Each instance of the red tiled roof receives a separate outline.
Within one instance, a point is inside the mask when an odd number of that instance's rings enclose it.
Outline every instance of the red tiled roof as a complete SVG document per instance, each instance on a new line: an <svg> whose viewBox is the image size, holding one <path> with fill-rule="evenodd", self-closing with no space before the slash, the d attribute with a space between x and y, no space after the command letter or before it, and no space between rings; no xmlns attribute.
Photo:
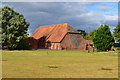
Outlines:
<svg viewBox="0 0 120 80"><path fill-rule="evenodd" d="M40 39L41 37L46 36L47 40L47 41L54 42L60 42L66 34L68 32L73 32L78 33L78 31L76 30L68 24L66 23L62 24L58 24L50 25L41 26L35 30L36 31L32 34L32 38L33 37L36 39Z"/></svg>
<svg viewBox="0 0 120 80"><path fill-rule="evenodd" d="M91 40L86 40L86 43L91 44L93 44L93 41Z"/></svg>

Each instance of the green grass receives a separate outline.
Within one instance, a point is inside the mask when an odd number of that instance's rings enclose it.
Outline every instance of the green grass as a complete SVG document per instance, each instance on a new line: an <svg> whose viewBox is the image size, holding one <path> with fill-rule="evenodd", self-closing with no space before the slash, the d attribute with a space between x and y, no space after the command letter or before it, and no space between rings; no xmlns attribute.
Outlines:
<svg viewBox="0 0 120 80"><path fill-rule="evenodd" d="M3 60L3 72L2 74L3 78L117 78L118 76L118 55L117 53L107 52L102 52L88 53L84 51L74 50L26 50L16 51L18 50L13 51L9 51L5 50L2 54ZM111 70L103 70L103 68L106 69L113 69ZM49 68L52 67L54 68Z"/></svg>

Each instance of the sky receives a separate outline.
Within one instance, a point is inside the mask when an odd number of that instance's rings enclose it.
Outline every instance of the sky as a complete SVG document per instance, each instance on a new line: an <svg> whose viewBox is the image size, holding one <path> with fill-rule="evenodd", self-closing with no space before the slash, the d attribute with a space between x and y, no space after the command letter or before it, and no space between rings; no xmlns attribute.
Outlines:
<svg viewBox="0 0 120 80"><path fill-rule="evenodd" d="M98 28L100 25L105 24L109 25L112 33L113 31L118 22L118 2L3 2L2 5L2 7L6 5L10 7L13 7L15 11L20 13L23 14L26 19L26 21L30 22L30 25L28 31L29 35L30 35L39 27L43 25L47 25L58 24L68 23L73 27L76 29L86 30L84 31L88 32L88 28L90 28L90 31L94 31L93 30Z"/></svg>

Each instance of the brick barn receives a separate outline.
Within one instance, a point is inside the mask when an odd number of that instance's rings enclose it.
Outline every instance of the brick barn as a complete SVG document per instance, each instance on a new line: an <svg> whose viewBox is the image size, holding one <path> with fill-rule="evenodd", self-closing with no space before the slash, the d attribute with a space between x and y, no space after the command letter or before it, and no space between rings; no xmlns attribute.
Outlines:
<svg viewBox="0 0 120 80"><path fill-rule="evenodd" d="M73 27L66 23L62 24L58 24L50 25L41 26L35 30L33 34L31 35L33 36L28 37L28 42L31 43L33 49L75 49L86 50L86 40L82 37L78 31L73 28Z"/></svg>

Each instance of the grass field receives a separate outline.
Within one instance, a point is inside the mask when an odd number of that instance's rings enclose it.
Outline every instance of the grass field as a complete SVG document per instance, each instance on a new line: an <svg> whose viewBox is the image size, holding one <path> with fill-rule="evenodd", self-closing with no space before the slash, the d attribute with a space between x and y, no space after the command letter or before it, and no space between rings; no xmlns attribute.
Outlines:
<svg viewBox="0 0 120 80"><path fill-rule="evenodd" d="M101 52L89 53L77 50L36 50L10 51L9 51L6 50L2 52L2 56L3 70L2 74L3 78L117 78L118 76L118 55L117 53L109 52Z"/></svg>

